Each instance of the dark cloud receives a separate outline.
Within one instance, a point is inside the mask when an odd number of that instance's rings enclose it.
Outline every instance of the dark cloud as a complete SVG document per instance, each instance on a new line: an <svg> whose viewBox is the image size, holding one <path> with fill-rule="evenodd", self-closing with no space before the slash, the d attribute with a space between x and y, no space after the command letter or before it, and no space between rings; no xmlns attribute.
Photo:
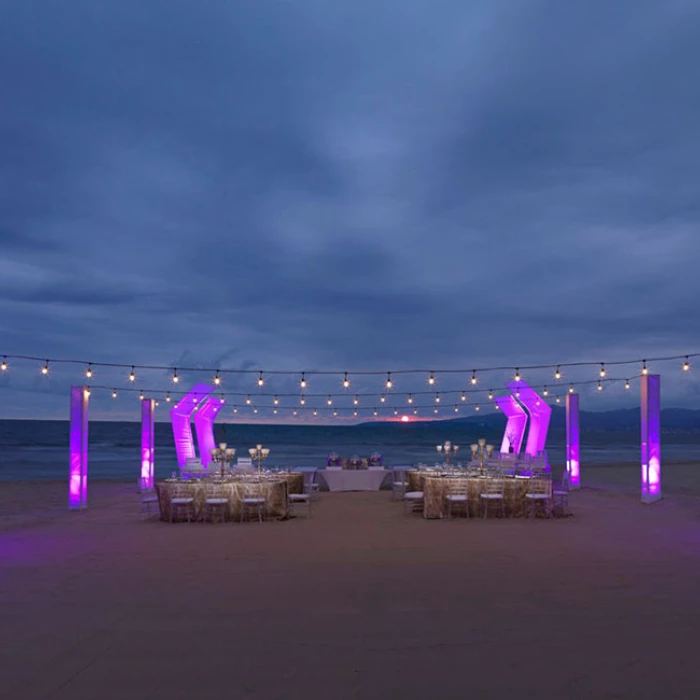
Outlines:
<svg viewBox="0 0 700 700"><path fill-rule="evenodd" d="M700 61L700 10L693 2L530 2L332 3L188 2L5 3L0 24L0 207L2 352L200 367L376 369L468 367L680 354L700 348L700 338L692 323L699 282L700 89L695 67ZM42 384L34 369L17 367L2 386L30 414L54 395L59 413L75 368ZM695 380L672 376L664 396L687 404ZM296 379L277 377L275 387L296 391ZM379 380L358 378L352 386L374 390ZM123 382L123 375L105 370L109 385ZM252 378L245 374L228 385L245 387ZM167 372L148 378L165 386ZM317 383L330 392L338 378ZM601 403L624 400L607 392Z"/></svg>

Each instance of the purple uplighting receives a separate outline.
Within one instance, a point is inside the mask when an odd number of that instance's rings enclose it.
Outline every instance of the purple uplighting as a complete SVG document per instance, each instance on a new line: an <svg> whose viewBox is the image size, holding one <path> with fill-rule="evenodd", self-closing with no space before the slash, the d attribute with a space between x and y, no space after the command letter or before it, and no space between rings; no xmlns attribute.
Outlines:
<svg viewBox="0 0 700 700"><path fill-rule="evenodd" d="M222 400L216 399L210 396L201 404L194 418L197 440L202 465L206 468L211 461L211 450L216 448L213 432L213 424L219 411L220 411L224 404Z"/></svg>
<svg viewBox="0 0 700 700"><path fill-rule="evenodd" d="M214 389L210 385L203 383L197 383L171 411L171 417L178 465L182 468L186 466L188 460L196 457L191 425L191 417L199 403L211 394Z"/></svg>
<svg viewBox="0 0 700 700"><path fill-rule="evenodd" d="M88 388L84 386L72 386L71 390L70 407L70 453L69 476L69 509L83 509L87 507L88 430L88 409L89 397Z"/></svg>
<svg viewBox="0 0 700 700"><path fill-rule="evenodd" d="M154 430L154 415L155 401L152 399L145 399L141 402L142 406L142 426L140 486L141 490L154 488L154 463L155 459L154 450L155 439Z"/></svg>
<svg viewBox="0 0 700 700"><path fill-rule="evenodd" d="M512 393L519 392L519 400L524 406L528 413L530 418L528 434L525 450L526 453L534 457L544 451L546 443L551 414L551 407L523 380L516 382L512 382L507 385Z"/></svg>
<svg viewBox="0 0 700 700"><path fill-rule="evenodd" d="M566 468L569 475L569 480L570 488L575 489L580 488L580 452L579 429L579 395L575 393L569 393L566 397Z"/></svg>
<svg viewBox="0 0 700 700"><path fill-rule="evenodd" d="M496 397L494 400L508 420L507 421L501 448L501 453L507 453L512 439L515 454L519 454L522 444L528 417L526 413L513 395L502 397Z"/></svg>
<svg viewBox="0 0 700 700"><path fill-rule="evenodd" d="M660 436L660 375L645 375L640 378L641 398L641 499L643 503L652 503L662 498L661 487L661 459Z"/></svg>

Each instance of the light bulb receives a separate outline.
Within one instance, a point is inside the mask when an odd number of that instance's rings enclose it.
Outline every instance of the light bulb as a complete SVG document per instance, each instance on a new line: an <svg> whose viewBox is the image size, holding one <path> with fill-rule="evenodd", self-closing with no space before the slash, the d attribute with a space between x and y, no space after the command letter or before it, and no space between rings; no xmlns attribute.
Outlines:
<svg viewBox="0 0 700 700"><path fill-rule="evenodd" d="M174 371L172 378L173 383L177 383L179 382L179 378L177 372L177 368L175 368Z"/></svg>
<svg viewBox="0 0 700 700"><path fill-rule="evenodd" d="M603 387L601 382L599 381L598 380L597 389L598 391L602 391Z"/></svg>
<svg viewBox="0 0 700 700"><path fill-rule="evenodd" d="M543 390L543 394L544 396L548 396L548 389L546 385L545 385Z"/></svg>
<svg viewBox="0 0 700 700"><path fill-rule="evenodd" d="M235 406L233 408L233 412L235 415L238 411L238 408L239 407Z"/></svg>
<svg viewBox="0 0 700 700"><path fill-rule="evenodd" d="M275 414L276 415L278 411L278 409L276 408L273 409L273 414Z"/></svg>
<svg viewBox="0 0 700 700"><path fill-rule="evenodd" d="M350 381L349 381L347 372L345 372L344 377L343 383L343 387L347 389L350 385Z"/></svg>
<svg viewBox="0 0 700 700"><path fill-rule="evenodd" d="M332 399L330 395L329 394L327 401L327 403L329 406L332 405Z"/></svg>
<svg viewBox="0 0 700 700"><path fill-rule="evenodd" d="M435 381L434 373L431 371L430 375L428 379L428 384L430 385L434 385Z"/></svg>
<svg viewBox="0 0 700 700"><path fill-rule="evenodd" d="M338 413L337 409L334 409L333 411L333 415L336 416L338 415Z"/></svg>
<svg viewBox="0 0 700 700"><path fill-rule="evenodd" d="M307 383L305 379L305 373L303 372L302 371L300 383L300 387L303 389L305 389L307 385Z"/></svg>
<svg viewBox="0 0 700 700"><path fill-rule="evenodd" d="M464 392L462 392L461 397L461 401L465 402L467 399L466 393Z"/></svg>
<svg viewBox="0 0 700 700"><path fill-rule="evenodd" d="M301 405L305 405L306 401L305 402L305 397L302 393L302 395L300 399L300 403Z"/></svg>
<svg viewBox="0 0 700 700"><path fill-rule="evenodd" d="M117 398L117 391L115 388L112 393L112 398Z"/></svg>
<svg viewBox="0 0 700 700"><path fill-rule="evenodd" d="M48 359L43 367L42 365L41 372L44 375L48 375L49 371L49 367L48 364L49 362Z"/></svg>
<svg viewBox="0 0 700 700"><path fill-rule="evenodd" d="M413 399L412 394L409 394L407 401L410 405L411 404L413 403Z"/></svg>
<svg viewBox="0 0 700 700"><path fill-rule="evenodd" d="M92 378L93 374L91 366L91 364L88 364L88 367L86 371L86 376L88 379Z"/></svg>
<svg viewBox="0 0 700 700"><path fill-rule="evenodd" d="M515 398L520 398L520 390L517 390L515 396L517 397Z"/></svg>
<svg viewBox="0 0 700 700"><path fill-rule="evenodd" d="M556 403L560 403L560 398L558 395L556 398Z"/></svg>
<svg viewBox="0 0 700 700"><path fill-rule="evenodd" d="M293 412L293 416L296 416L298 412L297 409L294 409Z"/></svg>
<svg viewBox="0 0 700 700"><path fill-rule="evenodd" d="M690 367L689 359L688 356L686 356L685 361L683 365L683 371L689 371Z"/></svg>
<svg viewBox="0 0 700 700"><path fill-rule="evenodd" d="M135 382L136 376L134 370L134 366L132 366L131 371L129 376L129 380L133 382L134 380Z"/></svg>
<svg viewBox="0 0 700 700"><path fill-rule="evenodd" d="M519 368L516 368L515 374L514 376L514 380L517 382L521 381L521 376L519 372Z"/></svg>
<svg viewBox="0 0 700 700"><path fill-rule="evenodd" d="M573 385L570 385L569 388L569 393L574 393L574 389Z"/></svg>
<svg viewBox="0 0 700 700"><path fill-rule="evenodd" d="M251 405L251 398L249 394L246 398L246 405Z"/></svg>
<svg viewBox="0 0 700 700"><path fill-rule="evenodd" d="M256 407L254 407L253 412L255 414L259 413L258 412L258 408Z"/></svg>
<svg viewBox="0 0 700 700"><path fill-rule="evenodd" d="M396 407L394 410L394 414L395 416L398 415L398 410Z"/></svg>
<svg viewBox="0 0 700 700"><path fill-rule="evenodd" d="M6 355L3 359L2 363L0 365L0 370L4 371L3 372L7 371L8 367Z"/></svg>
<svg viewBox="0 0 700 700"><path fill-rule="evenodd" d="M561 378L561 373L560 366L557 366L557 368L554 375L554 378L558 380L559 379Z"/></svg>
<svg viewBox="0 0 700 700"><path fill-rule="evenodd" d="M477 379L475 370L474 369L472 375L471 379L471 383L472 385L476 385L477 383Z"/></svg>
<svg viewBox="0 0 700 700"><path fill-rule="evenodd" d="M140 392L139 398L143 401L145 397L143 392Z"/></svg>
<svg viewBox="0 0 700 700"><path fill-rule="evenodd" d="M393 387L393 383L391 378L391 374L389 371L386 382L386 387L387 389L391 389Z"/></svg>
<svg viewBox="0 0 700 700"><path fill-rule="evenodd" d="M274 405L278 405L279 404L279 400L277 395L276 394L273 400Z"/></svg>
<svg viewBox="0 0 700 700"><path fill-rule="evenodd" d="M166 396L166 402L170 402L171 400L171 398L169 392Z"/></svg>
<svg viewBox="0 0 700 700"><path fill-rule="evenodd" d="M217 369L217 372L214 378L214 384L218 386L221 382L221 379L219 375L219 371Z"/></svg>
<svg viewBox="0 0 700 700"><path fill-rule="evenodd" d="M454 410L456 413L459 412L459 407L456 405L455 404Z"/></svg>
<svg viewBox="0 0 700 700"><path fill-rule="evenodd" d="M220 398L220 403L223 404L225 403L225 399L223 395L223 393Z"/></svg>
<svg viewBox="0 0 700 700"><path fill-rule="evenodd" d="M643 361L642 374L646 376L648 373L648 369L646 365L646 360Z"/></svg>
<svg viewBox="0 0 700 700"><path fill-rule="evenodd" d="M353 416L355 416L355 418L358 414L357 410L355 410L357 409L353 410Z"/></svg>
<svg viewBox="0 0 700 700"><path fill-rule="evenodd" d="M435 408L434 409L434 413L437 414L439 413L437 412L439 412L437 407Z"/></svg>
<svg viewBox="0 0 700 700"><path fill-rule="evenodd" d="M413 409L413 414L416 415L418 414L418 409L416 408Z"/></svg>
<svg viewBox="0 0 700 700"><path fill-rule="evenodd" d="M353 401L354 406L359 404L359 399L358 395L356 395Z"/></svg>
<svg viewBox="0 0 700 700"><path fill-rule="evenodd" d="M630 389L630 384L629 380L626 380L625 385L625 389L628 390Z"/></svg>
<svg viewBox="0 0 700 700"><path fill-rule="evenodd" d="M382 395L380 396L380 400L383 404L386 400L386 399L384 395Z"/></svg>
<svg viewBox="0 0 700 700"><path fill-rule="evenodd" d="M606 372L605 368L604 363L601 363L601 367L599 373L600 377L603 378L606 376Z"/></svg>
<svg viewBox="0 0 700 700"><path fill-rule="evenodd" d="M494 397L494 395L492 390L489 390L488 397L491 401Z"/></svg>
<svg viewBox="0 0 700 700"><path fill-rule="evenodd" d="M438 394L436 394L435 398L435 402L438 403L440 403L440 395Z"/></svg>
<svg viewBox="0 0 700 700"><path fill-rule="evenodd" d="M317 416L317 411L315 408L313 411L313 415L316 416Z"/></svg>
<svg viewBox="0 0 700 700"><path fill-rule="evenodd" d="M477 405L479 404L475 405L475 411L479 411L480 409L479 405Z"/></svg>
<svg viewBox="0 0 700 700"><path fill-rule="evenodd" d="M263 373L261 370L259 376L257 383L259 387L263 387L264 386L264 382Z"/></svg>
<svg viewBox="0 0 700 700"><path fill-rule="evenodd" d="M376 408L375 408L373 412L373 415L376 416L378 415L378 412Z"/></svg>

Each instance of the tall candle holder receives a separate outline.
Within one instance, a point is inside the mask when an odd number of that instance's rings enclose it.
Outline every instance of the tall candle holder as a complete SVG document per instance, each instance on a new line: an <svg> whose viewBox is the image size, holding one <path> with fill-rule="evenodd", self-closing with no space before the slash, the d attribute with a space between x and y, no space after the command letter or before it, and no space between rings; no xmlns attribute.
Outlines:
<svg viewBox="0 0 700 700"><path fill-rule="evenodd" d="M223 479L226 465L231 463L236 452L235 448L228 448L226 443L220 443L218 448L211 450L211 454L212 460L220 465L220 470L221 476Z"/></svg>
<svg viewBox="0 0 700 700"><path fill-rule="evenodd" d="M478 444L471 444L472 455L472 459L477 458L480 464L480 474L482 477L485 473L485 460L492 457L494 446L486 444L486 440L482 438L478 440Z"/></svg>
<svg viewBox="0 0 700 700"><path fill-rule="evenodd" d="M258 475L260 479L261 473L261 466L262 462L268 458L270 452L270 448L265 448L259 444L254 448L249 448L249 453L252 460L257 461L258 471Z"/></svg>
<svg viewBox="0 0 700 700"><path fill-rule="evenodd" d="M456 459L459 448L459 445L452 445L451 441L446 441L444 444L435 446L439 455L444 455L447 467L451 466L450 465L450 457L454 455L455 459Z"/></svg>

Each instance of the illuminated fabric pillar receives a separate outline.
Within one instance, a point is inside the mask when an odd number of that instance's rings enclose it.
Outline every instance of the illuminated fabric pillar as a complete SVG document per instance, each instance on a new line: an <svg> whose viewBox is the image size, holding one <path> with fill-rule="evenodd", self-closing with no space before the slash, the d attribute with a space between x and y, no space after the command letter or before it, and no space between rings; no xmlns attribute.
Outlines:
<svg viewBox="0 0 700 700"><path fill-rule="evenodd" d="M660 437L660 375L643 375L640 380L641 394L641 497L642 503L652 503L662 498L661 487L661 460Z"/></svg>
<svg viewBox="0 0 700 700"><path fill-rule="evenodd" d="M513 394L518 393L518 400L525 406L530 418L525 452L534 457L545 450L547 437L551 414L551 408L527 383L522 380L518 382L512 382L507 385Z"/></svg>
<svg viewBox="0 0 700 700"><path fill-rule="evenodd" d="M186 467L187 460L196 457L191 425L191 417L200 402L213 392L213 387L203 383L197 383L171 410L171 420L178 464L180 468Z"/></svg>
<svg viewBox="0 0 700 700"><path fill-rule="evenodd" d="M83 509L87 507L88 446L88 415L89 393L88 386L71 386L70 410L69 461L69 509Z"/></svg>
<svg viewBox="0 0 700 700"><path fill-rule="evenodd" d="M571 489L576 489L580 488L580 453L579 430L579 395L575 393L568 393L566 396L566 467L569 477L569 484Z"/></svg>
<svg viewBox="0 0 700 700"><path fill-rule="evenodd" d="M213 425L218 413L224 405L225 401L209 396L200 406L194 416L194 420L199 451L202 464L206 468L211 461L211 451L216 447L213 432Z"/></svg>
<svg viewBox="0 0 700 700"><path fill-rule="evenodd" d="M502 397L496 397L494 400L507 418L507 422L501 447L501 453L508 453L510 442L509 435L513 438L514 453L519 454L522 444L528 418L526 413L513 395Z"/></svg>
<svg viewBox="0 0 700 700"><path fill-rule="evenodd" d="M155 441L154 426L154 415L155 401L152 399L145 399L141 401L142 413L141 457L140 486L141 490L154 488L154 445Z"/></svg>

